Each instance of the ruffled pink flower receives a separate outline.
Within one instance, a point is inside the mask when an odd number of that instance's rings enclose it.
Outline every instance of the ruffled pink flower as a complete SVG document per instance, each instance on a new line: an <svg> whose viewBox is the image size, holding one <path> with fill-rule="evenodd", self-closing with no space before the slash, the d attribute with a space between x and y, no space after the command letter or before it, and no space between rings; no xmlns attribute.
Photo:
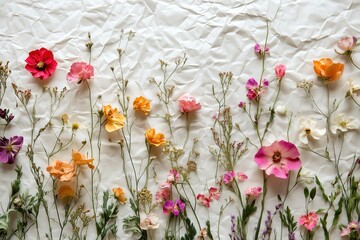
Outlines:
<svg viewBox="0 0 360 240"><path fill-rule="evenodd" d="M170 199L171 193L171 189L169 188L162 188L156 192L155 198L156 202L160 203L163 202L164 202Z"/></svg>
<svg viewBox="0 0 360 240"><path fill-rule="evenodd" d="M207 207L209 208L210 207L210 203L211 199L203 194L198 194L197 196L197 200L203 204Z"/></svg>
<svg viewBox="0 0 360 240"><path fill-rule="evenodd" d="M196 103L196 99L190 95L186 93L180 97L178 101L179 101L179 108L182 113L185 113L195 111L201 109L201 104L197 102Z"/></svg>
<svg viewBox="0 0 360 240"><path fill-rule="evenodd" d="M225 184L229 184L233 182L235 177L235 172L233 171L230 171L226 172L223 176L223 180Z"/></svg>
<svg viewBox="0 0 360 240"><path fill-rule="evenodd" d="M262 189L261 187L249 187L247 188L246 188L244 192L246 196L247 195L249 197L255 198L259 197L260 193L261 195Z"/></svg>
<svg viewBox="0 0 360 240"><path fill-rule="evenodd" d="M163 208L163 213L166 215L170 215L168 214L172 213L176 216L177 216L181 213L180 212L184 211L185 207L185 203L184 203L179 199L175 200L177 201L168 200L164 203Z"/></svg>
<svg viewBox="0 0 360 240"><path fill-rule="evenodd" d="M278 79L282 79L284 76L286 72L286 66L282 64L280 64L275 67L275 72L276 76Z"/></svg>
<svg viewBox="0 0 360 240"><path fill-rule="evenodd" d="M248 179L248 176L244 173L242 172L238 172L237 175L238 180L240 181L244 181Z"/></svg>
<svg viewBox="0 0 360 240"><path fill-rule="evenodd" d="M336 46L344 52L340 54L349 54L351 50L355 47L357 42L357 38L353 36L347 36L349 37L344 37L339 40Z"/></svg>
<svg viewBox="0 0 360 240"><path fill-rule="evenodd" d="M309 212L308 214L302 215L299 219L298 223L306 228L307 230L312 231L316 226L318 219L318 215L314 212Z"/></svg>
<svg viewBox="0 0 360 240"><path fill-rule="evenodd" d="M179 181L180 180L180 176L179 172L176 169L172 168L174 169L170 169L167 179L167 182L171 183L171 184Z"/></svg>
<svg viewBox="0 0 360 240"><path fill-rule="evenodd" d="M261 170L265 170L266 174L269 175L273 174L274 176L279 178L286 179L290 170L298 170L301 166L301 162L299 156L300 154L296 146L292 143L281 140L282 141L276 141L269 146L262 146L256 154L254 159L257 164Z"/></svg>
<svg viewBox="0 0 360 240"><path fill-rule="evenodd" d="M94 67L84 62L76 62L72 64L70 71L67 75L67 80L70 82L75 82L79 83L84 80L88 80L92 77L94 76Z"/></svg>
<svg viewBox="0 0 360 240"><path fill-rule="evenodd" d="M220 196L220 192L218 188L212 187L210 187L209 192L209 197L210 199L215 198L213 199L219 200Z"/></svg>

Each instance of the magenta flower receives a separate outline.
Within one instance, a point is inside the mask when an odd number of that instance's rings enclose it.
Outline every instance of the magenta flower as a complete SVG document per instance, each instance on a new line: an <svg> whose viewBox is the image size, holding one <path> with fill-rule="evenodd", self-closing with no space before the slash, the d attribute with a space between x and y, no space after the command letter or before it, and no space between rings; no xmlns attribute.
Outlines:
<svg viewBox="0 0 360 240"><path fill-rule="evenodd" d="M223 180L225 184L229 184L233 182L235 178L235 172L233 171L230 171L226 172L223 176Z"/></svg>
<svg viewBox="0 0 360 240"><path fill-rule="evenodd" d="M177 201L168 200L164 203L163 208L163 213L166 215L170 215L168 214L172 213L176 216L178 216L182 210L183 212L185 208L185 203L184 203L179 199L175 200Z"/></svg>
<svg viewBox="0 0 360 240"><path fill-rule="evenodd" d="M272 174L279 178L286 179L290 170L298 170L301 166L301 162L299 157L300 153L294 144L282 140L280 141L276 141L269 146L264 146L259 149L255 156L254 160L258 165L260 169L264 170L268 176Z"/></svg>
<svg viewBox="0 0 360 240"><path fill-rule="evenodd" d="M1 109L0 107L0 118L4 119L7 123L8 125L14 118L14 117L12 113L10 115L9 113L9 109Z"/></svg>
<svg viewBox="0 0 360 240"><path fill-rule="evenodd" d="M238 104L238 107L244 109L245 111L246 107L246 103L242 101Z"/></svg>
<svg viewBox="0 0 360 240"><path fill-rule="evenodd" d="M249 197L255 198L259 197L260 193L261 195L262 189L261 187L249 187L247 188L246 188L244 192L246 196L247 195Z"/></svg>
<svg viewBox="0 0 360 240"><path fill-rule="evenodd" d="M306 228L307 230L312 231L316 226L318 219L318 215L314 212L309 212L308 214L302 215L299 219L298 223Z"/></svg>
<svg viewBox="0 0 360 240"><path fill-rule="evenodd" d="M17 155L21 148L23 143L23 137L21 136L14 136L9 139L8 139L5 137L0 138L0 162L5 163L12 164L15 160L16 155Z"/></svg>
<svg viewBox="0 0 360 240"><path fill-rule="evenodd" d="M254 47L255 54L256 53L260 55L269 54L269 48L267 47L265 48L265 52L257 42Z"/></svg>
<svg viewBox="0 0 360 240"><path fill-rule="evenodd" d="M237 175L238 180L240 181L244 181L248 179L248 176L244 173L242 172L238 172Z"/></svg>
<svg viewBox="0 0 360 240"><path fill-rule="evenodd" d="M201 104L197 102L196 103L196 99L187 93L180 97L178 101L179 101L179 108L182 113L186 113L194 111L201 109Z"/></svg>
<svg viewBox="0 0 360 240"><path fill-rule="evenodd" d="M260 86L259 83L253 78L251 78L247 81L246 86L247 91L248 89L247 96L249 100L252 100L257 99L258 97L262 95L264 91L264 87L268 87L269 83L265 78Z"/></svg>
<svg viewBox="0 0 360 240"><path fill-rule="evenodd" d="M90 78L94 76L94 67L84 62L76 62L72 64L70 71L67 75L67 80L70 82L82 83L80 82L84 80L89 80Z"/></svg>
<svg viewBox="0 0 360 240"><path fill-rule="evenodd" d="M280 64L276 66L275 69L275 74L278 79L282 79L284 76L286 72L286 66L282 64Z"/></svg>

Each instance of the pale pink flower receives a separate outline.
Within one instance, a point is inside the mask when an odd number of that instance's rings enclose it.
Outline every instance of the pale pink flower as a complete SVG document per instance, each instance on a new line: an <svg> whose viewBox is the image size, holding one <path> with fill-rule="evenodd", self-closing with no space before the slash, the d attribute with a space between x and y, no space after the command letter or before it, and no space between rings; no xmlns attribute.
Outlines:
<svg viewBox="0 0 360 240"><path fill-rule="evenodd" d="M243 172L239 172L238 171L237 176L238 181L244 181L248 179L248 176Z"/></svg>
<svg viewBox="0 0 360 240"><path fill-rule="evenodd" d="M266 174L269 175L273 174L276 177L286 179L290 170L298 170L301 166L301 162L299 156L300 154L296 146L292 143L281 140L282 141L277 141L273 142L270 146L262 146L256 154L254 159L257 164L261 170L265 170Z"/></svg>
<svg viewBox="0 0 360 240"><path fill-rule="evenodd" d="M213 198L217 200L219 200L220 197L220 193L219 189L214 187L210 187L209 192L209 196L210 200Z"/></svg>
<svg viewBox="0 0 360 240"><path fill-rule="evenodd" d="M67 75L67 80L70 82L75 82L79 83L84 80L88 80L92 77L94 76L94 67L84 62L76 62L72 64L70 71Z"/></svg>
<svg viewBox="0 0 360 240"><path fill-rule="evenodd" d="M201 104L197 102L196 103L196 99L187 93L183 95L179 98L179 108L182 113L185 113L195 111L201 109Z"/></svg>
<svg viewBox="0 0 360 240"><path fill-rule="evenodd" d="M173 168L174 169L170 169L167 179L167 182L171 183L171 184L176 182L180 180L180 175L178 171L177 170Z"/></svg>
<svg viewBox="0 0 360 240"><path fill-rule="evenodd" d="M147 215L142 215L141 213L140 228L144 230L155 229L159 228L160 225L158 216L154 214L151 213Z"/></svg>
<svg viewBox="0 0 360 240"><path fill-rule="evenodd" d="M352 49L356 46L357 40L357 38L353 36L348 36L340 39L337 44L337 47L343 51L343 52L339 54L350 54Z"/></svg>
<svg viewBox="0 0 360 240"><path fill-rule="evenodd" d="M280 64L275 67L275 72L276 76L278 79L282 79L284 76L286 72L286 66L282 64Z"/></svg>
<svg viewBox="0 0 360 240"><path fill-rule="evenodd" d="M160 189L156 192L155 199L157 203L165 202L165 201L170 199L171 193L171 189L169 188L162 188Z"/></svg>
<svg viewBox="0 0 360 240"><path fill-rule="evenodd" d="M226 172L223 176L223 180L225 184L229 184L233 182L235 177L235 172L233 171L230 171Z"/></svg>
<svg viewBox="0 0 360 240"><path fill-rule="evenodd" d="M247 188L246 188L244 192L246 196L247 195L249 197L255 198L259 197L260 193L261 195L262 189L261 187L249 187Z"/></svg>
<svg viewBox="0 0 360 240"><path fill-rule="evenodd" d="M360 237L360 223L356 221L353 221L349 223L346 228L342 228L340 235L341 236L350 236L351 233L354 233L352 234L355 238L356 235L356 237Z"/></svg>
<svg viewBox="0 0 360 240"><path fill-rule="evenodd" d="M298 223L306 228L307 230L312 231L316 226L318 219L318 215L314 212L309 212L308 214L302 215L299 219Z"/></svg>
<svg viewBox="0 0 360 240"><path fill-rule="evenodd" d="M197 200L203 204L207 207L209 208L210 207L210 203L211 199L203 194L198 194L197 196Z"/></svg>

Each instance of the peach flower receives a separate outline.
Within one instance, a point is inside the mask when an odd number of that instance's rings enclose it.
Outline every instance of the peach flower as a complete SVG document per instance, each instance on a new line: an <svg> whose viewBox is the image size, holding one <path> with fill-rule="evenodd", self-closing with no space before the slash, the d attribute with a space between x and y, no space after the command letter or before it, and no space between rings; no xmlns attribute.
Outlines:
<svg viewBox="0 0 360 240"><path fill-rule="evenodd" d="M185 113L195 111L201 109L201 104L197 102L196 103L196 99L190 95L186 93L180 97L178 101L179 101L179 108L182 113Z"/></svg>
<svg viewBox="0 0 360 240"><path fill-rule="evenodd" d="M122 128L124 128L123 127L125 123L124 123L126 119L123 115L118 112L117 108L112 108L111 104L106 106L104 106L103 109L104 115L107 121L105 125L105 127L106 131L111 132L113 132Z"/></svg>
<svg viewBox="0 0 360 240"><path fill-rule="evenodd" d="M140 111L144 113L146 116L150 111L151 110L150 101L143 97L144 96L140 96L136 98L135 99L133 102L133 109L136 111Z"/></svg>
<svg viewBox="0 0 360 240"><path fill-rule="evenodd" d="M55 160L52 164L47 167L46 169L50 174L51 175L56 178L63 182L69 182L74 178L76 174L75 163L73 162L68 163L57 160Z"/></svg>
<svg viewBox="0 0 360 240"><path fill-rule="evenodd" d="M61 186L58 190L58 196L62 199L67 198L71 198L76 196L76 194L74 190L68 185L65 185Z"/></svg>
<svg viewBox="0 0 360 240"><path fill-rule="evenodd" d="M155 129L153 128L151 128L147 130L145 134L146 139L150 145L153 145L158 147L163 145L164 143L165 145L165 138L163 133L155 133Z"/></svg>
<svg viewBox="0 0 360 240"><path fill-rule="evenodd" d="M114 188L112 189L114 196L120 203L124 205L126 203L127 199L125 195L125 194L124 190L120 187L118 188Z"/></svg>
<svg viewBox="0 0 360 240"><path fill-rule="evenodd" d="M72 161L78 166L84 165L86 164L90 169L94 169L94 165L92 164L94 160L93 158L89 159L86 159L84 154L81 153L74 150L72 150Z"/></svg>
<svg viewBox="0 0 360 240"><path fill-rule="evenodd" d="M304 226L308 231L312 231L316 226L318 219L318 215L314 212L309 212L308 214L302 215L299 219L298 224Z"/></svg>
<svg viewBox="0 0 360 240"><path fill-rule="evenodd" d="M340 63L335 63L329 58L321 58L323 59L313 61L314 66L314 70L318 77L328 81L334 81L338 80L341 76L344 70L344 64Z"/></svg>

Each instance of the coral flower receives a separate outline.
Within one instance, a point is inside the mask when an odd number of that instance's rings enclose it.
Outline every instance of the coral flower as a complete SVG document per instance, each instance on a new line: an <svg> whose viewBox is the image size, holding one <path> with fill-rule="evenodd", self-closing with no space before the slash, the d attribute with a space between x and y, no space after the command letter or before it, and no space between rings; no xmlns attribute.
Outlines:
<svg viewBox="0 0 360 240"><path fill-rule="evenodd" d="M179 103L179 108L182 113L185 113L195 111L201 109L201 104L197 102L195 98L190 95L190 94L187 93L183 95L178 99Z"/></svg>
<svg viewBox="0 0 360 240"><path fill-rule="evenodd" d="M23 137L21 136L14 136L9 139L8 139L5 137L1 137L0 140L0 162L5 163L12 164L15 160L16 155L17 155L21 148L23 143Z"/></svg>
<svg viewBox="0 0 360 240"><path fill-rule="evenodd" d="M76 194L74 190L68 185L65 185L61 186L58 190L58 196L62 199L67 198L71 198L76 196Z"/></svg>
<svg viewBox="0 0 360 240"><path fill-rule="evenodd" d="M105 127L106 131L111 132L113 132L122 128L124 128L123 127L125 123L124 123L126 119L123 115L118 112L117 108L112 108L111 105L106 105L108 106L104 106L103 109L104 115L107 121L106 122Z"/></svg>
<svg viewBox="0 0 360 240"><path fill-rule="evenodd" d="M63 182L69 182L74 178L76 174L75 163L71 162L72 163L68 163L57 160L55 160L52 164L47 167L46 169L50 174L51 175L56 178Z"/></svg>
<svg viewBox="0 0 360 240"><path fill-rule="evenodd" d="M209 192L209 196L210 200L213 198L217 200L219 200L220 197L220 193L219 189L214 187L210 187Z"/></svg>
<svg viewBox="0 0 360 240"><path fill-rule="evenodd" d="M150 145L153 145L158 147L163 145L164 143L165 145L165 138L163 133L155 133L155 129L153 128L151 128L147 130L145 134L146 139Z"/></svg>
<svg viewBox="0 0 360 240"><path fill-rule="evenodd" d="M198 194L197 196L197 200L203 204L207 207L209 208L210 207L210 203L211 199L203 194Z"/></svg>
<svg viewBox="0 0 360 240"><path fill-rule="evenodd" d="M286 66L282 64L280 64L275 67L275 72L276 76L278 79L282 79L284 76L286 72Z"/></svg>
<svg viewBox="0 0 360 240"><path fill-rule="evenodd" d="M282 140L273 142L270 146L264 146L259 149L255 156L254 160L258 165L260 169L264 170L268 176L272 174L279 178L286 179L290 170L298 170L301 166L301 162L299 158L300 153L294 144Z"/></svg>
<svg viewBox="0 0 360 240"><path fill-rule="evenodd" d="M85 80L89 80L90 78L94 76L94 67L84 62L76 62L74 63L73 63L70 69L70 71L67 75L67 80L70 82L74 82L81 83L81 81Z"/></svg>
<svg viewBox="0 0 360 240"><path fill-rule="evenodd" d="M72 150L72 161L78 166L83 165L87 165L90 169L94 169L94 165L92 164L94 160L93 158L89 159L86 159L85 155L81 153L74 150Z"/></svg>
<svg viewBox="0 0 360 240"><path fill-rule="evenodd" d="M55 71L57 66L57 63L54 58L53 53L49 50L45 48L41 48L30 52L28 58L24 61L27 63L25 67L25 69L31 73L33 77L38 78L42 79L40 80L45 80L49 78Z"/></svg>
<svg viewBox="0 0 360 240"><path fill-rule="evenodd" d="M341 76L344 70L344 64L340 63L335 63L329 58L321 58L323 59L313 61L314 69L314 70L318 77L325 80L330 81L334 81L338 80Z"/></svg>
<svg viewBox="0 0 360 240"><path fill-rule="evenodd" d="M306 216L306 214L301 216L299 219L298 223L301 225L303 225L307 230L312 231L316 226L318 219L318 215L314 212L309 212Z"/></svg>
<svg viewBox="0 0 360 240"><path fill-rule="evenodd" d="M125 194L124 190L120 187L118 188L114 188L112 189L114 196L120 203L124 205L126 203L127 199L125 195Z"/></svg>
<svg viewBox="0 0 360 240"><path fill-rule="evenodd" d="M136 98L135 99L133 102L133 109L136 111L140 111L144 113L146 116L150 111L151 110L150 101L143 97L144 96L140 96Z"/></svg>

